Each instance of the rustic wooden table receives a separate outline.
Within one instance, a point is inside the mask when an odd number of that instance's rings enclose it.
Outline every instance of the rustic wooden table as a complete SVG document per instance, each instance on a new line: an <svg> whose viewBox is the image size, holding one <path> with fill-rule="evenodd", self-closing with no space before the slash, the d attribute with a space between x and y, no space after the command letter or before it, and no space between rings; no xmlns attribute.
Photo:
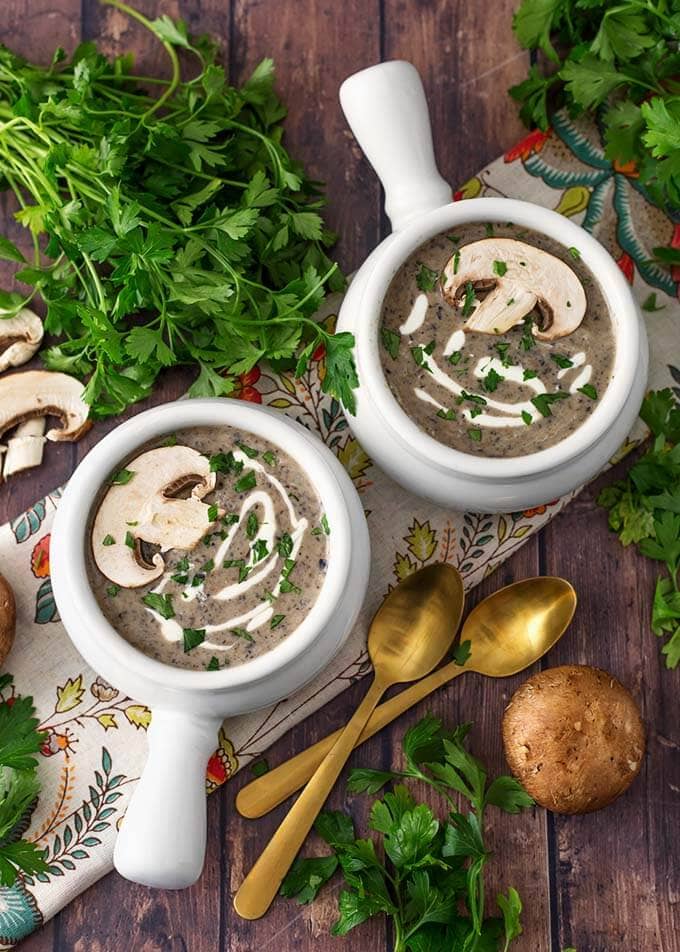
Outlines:
<svg viewBox="0 0 680 952"><path fill-rule="evenodd" d="M524 936L512 949L536 952L574 947L580 952L680 952L680 874L677 858L680 842L680 737L677 712L680 671L666 672L647 621L655 567L620 546L607 530L605 516L593 502L597 487L588 490L478 589L470 602L517 578L544 573L562 574L576 585L581 602L571 630L546 663L585 662L605 667L625 683L640 701L648 727L648 753L641 776L628 794L607 811L580 818L558 817L539 809L520 817L493 816L490 895L497 884L516 885L524 900ZM523 132L505 89L524 74L528 57L514 43L509 24L515 0L501 0L488 8L458 0L175 0L136 0L137 6L152 17L163 12L184 15L193 31L208 31L222 40L232 79L239 80L266 54L276 59L280 90L289 106L287 140L294 154L302 157L314 175L328 182L330 224L342 235L338 253L344 268L355 268L386 231L378 185L346 127L337 102L337 89L345 75L381 59L406 58L420 69L428 92L440 167L451 182L461 182L513 143ZM255 824L240 820L233 809L234 793L248 777L248 770L209 799L210 835L206 870L198 886L178 894L136 887L113 874L96 884L23 945L27 952L120 952L280 949L382 950L391 948L391 937L382 919L366 925L342 940L326 937L335 915L334 889L307 908L279 900L263 922L240 922L230 903L234 891L284 813L282 808ZM81 39L96 38L107 52L135 50L146 67L165 68L163 52L123 16L90 0L3 0L0 22L0 41L43 62L58 43L71 50ZM498 725L505 703L522 678L492 684L472 675L419 707L354 754L353 763L390 766L404 728L429 710L451 722L474 719L473 747L496 770L504 769ZM0 517L7 520L64 479L111 423L97 426L82 444L51 446L41 471L15 479L0 489ZM267 754L275 764L342 723L365 688L357 684L309 721L295 728ZM154 403L180 395L188 379L179 373L166 379ZM350 807L360 825L366 821L363 797L345 800L337 788L331 805Z"/></svg>

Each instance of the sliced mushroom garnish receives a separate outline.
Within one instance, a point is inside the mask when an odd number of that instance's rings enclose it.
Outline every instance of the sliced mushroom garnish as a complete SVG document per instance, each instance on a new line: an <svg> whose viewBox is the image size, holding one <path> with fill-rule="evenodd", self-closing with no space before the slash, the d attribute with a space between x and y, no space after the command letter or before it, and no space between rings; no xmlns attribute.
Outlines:
<svg viewBox="0 0 680 952"><path fill-rule="evenodd" d="M2 468L2 475L5 479L21 471L38 466L42 462L44 445L46 439L44 435L45 429L45 419L41 417L28 420L20 424L8 440Z"/></svg>
<svg viewBox="0 0 680 952"><path fill-rule="evenodd" d="M42 341L44 332L43 324L39 316L29 309L25 308L12 317L3 319L2 314L7 312L0 310L0 373L11 367L19 366L29 360L37 351Z"/></svg>
<svg viewBox="0 0 680 952"><path fill-rule="evenodd" d="M95 516L91 537L94 557L99 570L111 581L125 588L135 588L152 582L161 576L165 568L162 552L172 549L191 550L199 543L224 510L210 511L212 507L200 501L215 488L216 475L211 472L208 459L194 449L180 445L149 450L129 462L106 492ZM178 492L191 486L189 498L177 498ZM151 546L156 546L161 551L149 552Z"/></svg>
<svg viewBox="0 0 680 952"><path fill-rule="evenodd" d="M79 439L90 427L92 423L88 419L89 407L83 400L84 387L77 379L62 373L46 371L25 371L0 378L0 436L17 425L31 419L53 415L61 420L62 427L49 429L44 437L51 441L73 441Z"/></svg>
<svg viewBox="0 0 680 952"><path fill-rule="evenodd" d="M442 288L445 298L456 307L462 307L470 287L476 292L487 292L483 300L478 300L471 306L475 308L465 324L468 330L500 335L521 322L533 311L537 312L535 335L539 340L554 340L572 333L582 323L586 308L586 295L582 284L575 272L563 261L547 252L515 239L489 238L467 244L454 254L445 267Z"/></svg>

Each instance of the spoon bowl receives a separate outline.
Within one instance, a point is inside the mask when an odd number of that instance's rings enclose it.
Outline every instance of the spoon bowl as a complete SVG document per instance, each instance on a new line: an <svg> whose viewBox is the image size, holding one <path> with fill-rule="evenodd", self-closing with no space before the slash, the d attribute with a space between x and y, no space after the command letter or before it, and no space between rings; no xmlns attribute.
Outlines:
<svg viewBox="0 0 680 952"><path fill-rule="evenodd" d="M469 642L469 657L463 665L453 660L377 707L361 735L357 745L363 742L436 690L467 671L493 677L506 677L528 668L542 657L562 636L571 622L577 603L576 593L568 581L556 577L539 577L519 581L492 594L475 607L466 620L461 634L460 643ZM335 732L244 787L236 797L236 808L241 815L250 818L262 816L304 785L341 733Z"/></svg>
<svg viewBox="0 0 680 952"><path fill-rule="evenodd" d="M461 643L470 641L470 654L465 669L491 677L505 677L518 673L539 660L560 638L572 619L577 603L576 593L570 583L559 577L543 577L522 580L500 589L476 606L465 621L460 638Z"/></svg>
<svg viewBox="0 0 680 952"><path fill-rule="evenodd" d="M451 564L439 563L424 568L401 581L387 596L377 611L370 625L368 636L368 652L376 672L385 682L398 683L420 679L430 672L439 662L453 642L460 623L464 602L464 591L461 576Z"/></svg>

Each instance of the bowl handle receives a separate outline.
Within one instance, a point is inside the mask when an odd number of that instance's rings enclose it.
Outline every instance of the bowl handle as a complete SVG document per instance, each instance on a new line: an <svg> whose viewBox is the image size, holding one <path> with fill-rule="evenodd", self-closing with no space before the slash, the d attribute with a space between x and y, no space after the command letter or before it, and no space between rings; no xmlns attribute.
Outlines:
<svg viewBox="0 0 680 952"><path fill-rule="evenodd" d="M114 866L123 877L140 884L167 889L180 889L192 885L199 877L203 868L206 842L206 804L205 773L208 760L216 747L221 718L196 717L175 711L155 710L148 732L149 755L140 780L133 794L114 848Z"/></svg>
<svg viewBox="0 0 680 952"><path fill-rule="evenodd" d="M385 210L396 232L416 216L452 202L452 191L437 169L433 151L432 134L427 104L421 79L414 65L404 61L391 61L368 68L350 76L340 87L340 102L348 122L358 142L380 179L385 190Z"/></svg>

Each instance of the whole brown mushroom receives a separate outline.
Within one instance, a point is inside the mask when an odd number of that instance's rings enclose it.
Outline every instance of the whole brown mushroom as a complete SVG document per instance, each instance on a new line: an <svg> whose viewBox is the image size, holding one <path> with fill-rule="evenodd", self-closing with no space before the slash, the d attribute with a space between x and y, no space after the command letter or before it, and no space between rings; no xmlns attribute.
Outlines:
<svg viewBox="0 0 680 952"><path fill-rule="evenodd" d="M503 717L503 739L506 757L510 768L536 802L553 812L565 814L580 814L597 810L611 803L628 788L640 770L645 748L644 728L637 704L627 690L608 672L588 666L567 665L545 670L528 679L513 695Z"/></svg>
<svg viewBox="0 0 680 952"><path fill-rule="evenodd" d="M4 576L0 575L0 666L4 663L12 647L14 641L16 625L16 608L13 590Z"/></svg>

